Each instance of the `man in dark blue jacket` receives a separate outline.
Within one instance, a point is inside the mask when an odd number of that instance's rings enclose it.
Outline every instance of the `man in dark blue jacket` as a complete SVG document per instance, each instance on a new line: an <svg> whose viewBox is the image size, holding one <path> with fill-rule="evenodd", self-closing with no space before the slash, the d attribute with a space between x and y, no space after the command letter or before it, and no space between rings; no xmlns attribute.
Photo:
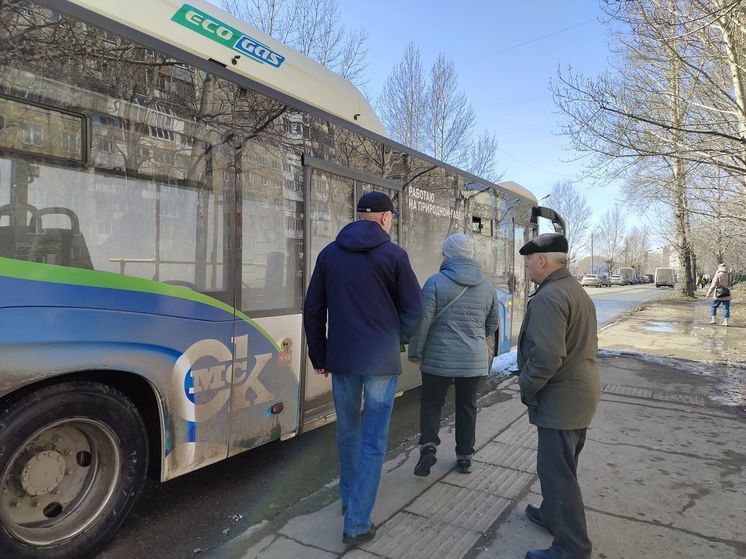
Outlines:
<svg viewBox="0 0 746 559"><path fill-rule="evenodd" d="M406 252L390 240L388 232L397 213L390 198L382 192L368 192L360 198L357 208L359 220L344 227L335 240L323 249L317 259L304 304L304 324L310 359L317 374L332 375L332 386L337 422L337 445L340 458L340 493L345 514L343 540L346 544L357 545L371 540L377 533L371 519L387 444L388 430L398 376L401 372L400 344L407 342L417 326L422 310L422 294ZM361 395L364 395L365 409L360 413Z"/></svg>

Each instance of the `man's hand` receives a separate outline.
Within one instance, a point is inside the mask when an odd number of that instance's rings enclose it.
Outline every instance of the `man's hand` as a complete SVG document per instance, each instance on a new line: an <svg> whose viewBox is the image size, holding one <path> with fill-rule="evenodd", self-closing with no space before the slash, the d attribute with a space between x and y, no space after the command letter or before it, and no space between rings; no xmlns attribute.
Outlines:
<svg viewBox="0 0 746 559"><path fill-rule="evenodd" d="M326 377L331 373L325 369L315 369L315 373L319 375L322 375Z"/></svg>

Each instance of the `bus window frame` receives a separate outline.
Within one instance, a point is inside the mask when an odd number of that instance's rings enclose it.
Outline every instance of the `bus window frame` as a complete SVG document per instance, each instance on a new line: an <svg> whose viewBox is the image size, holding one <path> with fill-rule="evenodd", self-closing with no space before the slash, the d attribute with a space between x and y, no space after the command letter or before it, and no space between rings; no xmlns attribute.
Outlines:
<svg viewBox="0 0 746 559"><path fill-rule="evenodd" d="M0 99L5 99L9 101L42 109L52 112L78 118L81 122L80 130L81 158L75 158L45 154L33 150L4 147L0 146L0 155L18 155L26 157L33 158L42 162L73 164L85 167L90 167L90 136L91 120L87 114L41 102L32 100L14 95L0 92Z"/></svg>
<svg viewBox="0 0 746 559"><path fill-rule="evenodd" d="M353 198L356 202L360 197L361 193L360 182L396 191L400 194L400 220L404 217L402 210L401 196L403 192L403 187L400 182L367 173L353 168L347 167L322 159L304 153L302 157L303 179L303 195L306 204L310 200L312 175L314 170L320 171L352 180L353 184ZM311 252L309 243L312 233L310 219L304 218L304 267L307 272L304 281L303 300L310 281L310 277L313 270L313 263L311 259Z"/></svg>

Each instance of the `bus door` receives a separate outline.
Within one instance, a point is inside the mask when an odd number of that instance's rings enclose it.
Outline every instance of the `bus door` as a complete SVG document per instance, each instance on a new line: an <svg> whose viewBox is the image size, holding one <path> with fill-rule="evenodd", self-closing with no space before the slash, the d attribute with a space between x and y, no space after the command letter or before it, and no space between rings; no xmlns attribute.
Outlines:
<svg viewBox="0 0 746 559"><path fill-rule="evenodd" d="M305 283L307 289L318 255L324 247L334 240L340 229L355 220L354 180L319 168L308 166L304 168L306 187L305 202L306 232L306 245L307 249ZM307 356L307 348L304 343L305 369L301 382L302 392L303 425L306 431L334 419L334 408L331 390L331 377L315 374L313 367Z"/></svg>
<svg viewBox="0 0 746 559"><path fill-rule="evenodd" d="M384 191L394 199L395 207L399 207L398 194L401 189L398 183L312 157L304 156L304 198L306 202L305 223L306 254L305 259L305 288L307 289L318 256L322 249L335 239L341 229L356 219L356 201L365 192L372 190ZM302 430L310 430L335 419L331 387L331 378L316 374L308 357L304 338L303 351L305 356L301 384L302 412ZM392 240L397 241L399 227L396 219L391 232Z"/></svg>

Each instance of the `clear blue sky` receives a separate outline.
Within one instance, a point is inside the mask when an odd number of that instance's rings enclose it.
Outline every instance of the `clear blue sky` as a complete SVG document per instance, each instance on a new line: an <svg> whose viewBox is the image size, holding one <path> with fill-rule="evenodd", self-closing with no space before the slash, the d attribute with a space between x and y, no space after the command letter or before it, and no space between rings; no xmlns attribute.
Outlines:
<svg viewBox="0 0 746 559"><path fill-rule="evenodd" d="M599 23L600 9L596 0L535 0L528 2L473 0L458 2L411 0L360 2L356 0L338 0L344 25L349 28L365 27L369 35L368 93L375 99L392 68L401 58L407 44L412 40L420 47L424 67L428 70L440 50L456 63L461 86L475 109L478 130L495 131L499 142L499 165L505 171L503 179L518 182L540 198L549 192L555 181L568 179L577 182L581 164L566 162L578 156L567 150L567 139L559 135L558 116L549 90L550 80L556 78L558 66L565 70L569 65L586 75L595 76L605 70L608 56L606 29ZM613 204L618 195L616 187L593 187L589 181L579 181L575 184L593 206L595 220ZM545 202L551 206L551 198Z"/></svg>

